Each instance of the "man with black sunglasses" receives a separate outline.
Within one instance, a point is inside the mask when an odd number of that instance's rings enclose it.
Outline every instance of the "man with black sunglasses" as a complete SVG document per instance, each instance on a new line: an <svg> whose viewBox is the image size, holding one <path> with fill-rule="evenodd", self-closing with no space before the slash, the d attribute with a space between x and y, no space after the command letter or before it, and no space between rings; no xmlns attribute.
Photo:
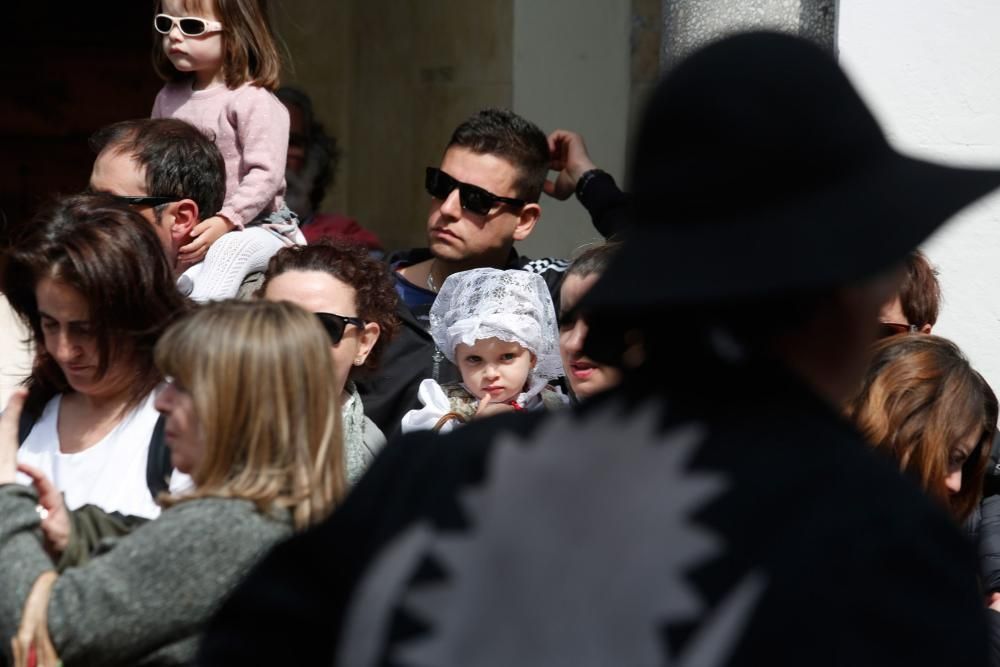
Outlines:
<svg viewBox="0 0 1000 667"><path fill-rule="evenodd" d="M530 236L541 215L540 197L553 159L546 135L534 124L508 110L486 108L457 126L446 148L440 165L425 168L425 188L431 199L428 220L428 247L397 253L389 259L401 302L399 314L404 326L386 352L381 375L359 385L367 414L388 437L397 432L403 413L418 405L416 394L420 381L429 377L443 383L460 380L457 370L437 350L427 329L429 311L444 280L453 273L476 268L522 269L541 274L550 288L554 302L558 305L559 289L568 261L553 259L530 260L516 253L513 244Z"/></svg>
<svg viewBox="0 0 1000 667"><path fill-rule="evenodd" d="M139 119L120 122L101 129L90 138L90 146L97 155L90 178L89 190L107 193L130 205L152 224L178 279L178 287L185 295L193 293L197 284L199 294L208 294L207 299L249 298L262 283L263 273L255 272L241 280L212 286L200 281L202 262L187 265L178 259L180 248L191 241L191 232L205 214L220 209L225 193L225 165L219 150L213 142L192 125L176 119ZM231 275L242 275L239 269L247 260L242 256L229 260Z"/></svg>

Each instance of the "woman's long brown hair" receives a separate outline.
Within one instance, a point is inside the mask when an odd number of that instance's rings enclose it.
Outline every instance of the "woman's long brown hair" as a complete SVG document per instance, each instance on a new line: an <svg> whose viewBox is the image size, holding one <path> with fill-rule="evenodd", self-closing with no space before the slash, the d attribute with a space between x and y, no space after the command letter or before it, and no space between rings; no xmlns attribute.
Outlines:
<svg viewBox="0 0 1000 667"><path fill-rule="evenodd" d="M872 362L859 393L847 406L847 414L876 449L890 456L903 471L913 476L927 493L949 508L956 518L962 520L971 513L981 498L984 474L997 423L998 409L997 398L981 375L975 371L955 344L941 337L919 334L904 334L882 340L875 346ZM962 466L962 484L959 492L951 494L945 485L953 447L974 436L978 444Z"/></svg>
<svg viewBox="0 0 1000 667"><path fill-rule="evenodd" d="M35 290L40 279L53 278L77 290L87 302L99 353L99 374L103 376L115 365L126 365L134 374L126 409L139 405L162 378L153 361L154 345L167 326L187 309L187 302L178 292L172 270L152 225L138 213L107 195L83 194L57 199L41 211L8 251L0 280L0 289L29 331L36 355L31 375L26 381L30 394L24 410L37 417L47 401L58 394L72 391L58 363L46 352Z"/></svg>

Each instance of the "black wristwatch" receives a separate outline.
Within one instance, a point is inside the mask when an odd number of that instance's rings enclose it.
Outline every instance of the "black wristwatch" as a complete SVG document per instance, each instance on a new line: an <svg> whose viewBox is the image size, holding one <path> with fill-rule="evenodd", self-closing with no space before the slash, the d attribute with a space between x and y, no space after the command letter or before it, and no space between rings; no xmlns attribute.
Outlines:
<svg viewBox="0 0 1000 667"><path fill-rule="evenodd" d="M584 191L592 179L607 172L598 168L594 168L585 172L581 176L577 182L575 190L576 197L582 201Z"/></svg>

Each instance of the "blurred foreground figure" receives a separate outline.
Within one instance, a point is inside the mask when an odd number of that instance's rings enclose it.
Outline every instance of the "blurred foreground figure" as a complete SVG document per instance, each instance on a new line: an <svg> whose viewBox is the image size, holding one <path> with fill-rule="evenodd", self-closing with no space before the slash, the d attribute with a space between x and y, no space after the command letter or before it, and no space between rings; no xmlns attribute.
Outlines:
<svg viewBox="0 0 1000 667"><path fill-rule="evenodd" d="M986 622L975 579L975 560L949 516L875 453L839 414L839 406L859 386L881 307L898 289L906 254L956 211L1000 184L1000 172L953 169L903 157L890 148L874 119L831 56L801 39L763 32L727 38L693 55L661 83L646 111L632 167L633 228L606 272L576 306L588 316L587 356L623 366L623 384L564 413L503 416L469 425L451 435L416 434L388 446L338 511L315 530L276 549L223 608L203 646L204 664L434 665L438 666L611 665L985 665L987 653Z"/></svg>

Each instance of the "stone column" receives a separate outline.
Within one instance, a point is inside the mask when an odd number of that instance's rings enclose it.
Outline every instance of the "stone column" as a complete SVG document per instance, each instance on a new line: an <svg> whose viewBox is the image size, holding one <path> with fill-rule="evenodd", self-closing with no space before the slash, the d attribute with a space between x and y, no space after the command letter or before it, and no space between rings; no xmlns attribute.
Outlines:
<svg viewBox="0 0 1000 667"><path fill-rule="evenodd" d="M754 29L776 29L809 38L831 51L835 51L836 17L837 0L662 0L662 22L660 65L664 71L697 47L735 31Z"/></svg>

